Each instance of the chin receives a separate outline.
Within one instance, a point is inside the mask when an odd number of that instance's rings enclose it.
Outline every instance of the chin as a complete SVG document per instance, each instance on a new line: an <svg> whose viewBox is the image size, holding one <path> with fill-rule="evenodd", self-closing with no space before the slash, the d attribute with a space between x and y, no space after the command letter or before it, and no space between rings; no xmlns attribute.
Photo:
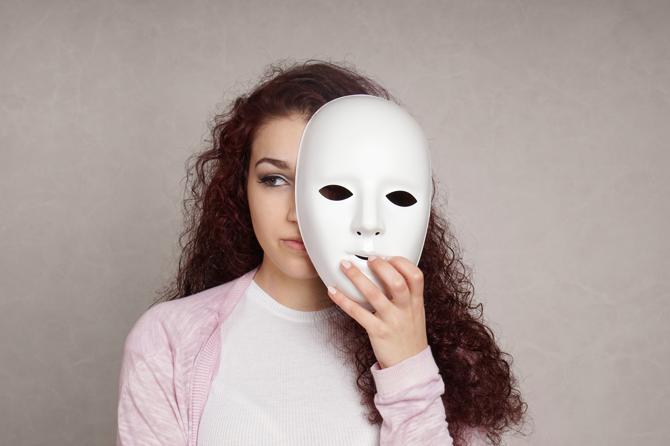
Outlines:
<svg viewBox="0 0 670 446"><path fill-rule="evenodd" d="M311 262L307 259L291 259L284 263L285 267L280 269L288 276L295 279L300 279L304 280L318 278L318 273Z"/></svg>

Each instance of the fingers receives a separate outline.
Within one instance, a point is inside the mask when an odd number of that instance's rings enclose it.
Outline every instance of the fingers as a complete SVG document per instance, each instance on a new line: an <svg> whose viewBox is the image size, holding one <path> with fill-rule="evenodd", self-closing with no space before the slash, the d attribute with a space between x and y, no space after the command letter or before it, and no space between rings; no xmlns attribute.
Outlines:
<svg viewBox="0 0 670 446"><path fill-rule="evenodd" d="M375 310L374 313L366 309L348 296L333 286L328 287L330 297L345 312L354 319L370 333L374 330L381 330L384 323L392 319L391 313L398 308L407 308L411 305L423 306L424 279L422 271L409 260L401 256L396 256L387 259L377 258L367 262L369 267L382 283L385 290L380 290L378 286L359 269L354 265L350 263L348 269L342 261L340 268Z"/></svg>
<svg viewBox="0 0 670 446"><path fill-rule="evenodd" d="M340 268L344 273L354 284L360 292L373 307L377 313L385 313L393 305L389 300L382 290L379 289L376 284L369 279L364 273L353 264L349 263L349 268L345 265L349 262L341 262Z"/></svg>
<svg viewBox="0 0 670 446"><path fill-rule="evenodd" d="M405 257L399 256L393 256L388 261L404 278L409 288L409 292L412 299L419 299L423 302L424 286L424 276L422 271L415 264Z"/></svg>
<svg viewBox="0 0 670 446"><path fill-rule="evenodd" d="M379 330L380 321L376 316L340 291L336 288L332 286L328 286L328 293L331 299L347 314L355 320L369 333L374 333L374 330Z"/></svg>
<svg viewBox="0 0 670 446"><path fill-rule="evenodd" d="M410 289L405 277L399 272L393 264L382 258L378 257L367 263L370 268L382 283L385 288L386 294L396 305L404 305L409 303L411 298Z"/></svg>

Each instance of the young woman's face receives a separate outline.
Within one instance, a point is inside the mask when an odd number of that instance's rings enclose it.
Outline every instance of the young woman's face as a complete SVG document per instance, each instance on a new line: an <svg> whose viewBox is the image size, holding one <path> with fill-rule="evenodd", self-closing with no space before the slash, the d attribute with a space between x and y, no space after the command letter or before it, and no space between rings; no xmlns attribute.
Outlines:
<svg viewBox="0 0 670 446"><path fill-rule="evenodd" d="M264 252L263 264L270 262L269 267L281 270L284 274L293 278L306 279L319 277L304 248L297 248L286 242L287 239L301 239L295 211L295 167L300 140L307 121L300 114L272 119L258 129L252 143L247 185L247 194L252 222L255 234Z"/></svg>

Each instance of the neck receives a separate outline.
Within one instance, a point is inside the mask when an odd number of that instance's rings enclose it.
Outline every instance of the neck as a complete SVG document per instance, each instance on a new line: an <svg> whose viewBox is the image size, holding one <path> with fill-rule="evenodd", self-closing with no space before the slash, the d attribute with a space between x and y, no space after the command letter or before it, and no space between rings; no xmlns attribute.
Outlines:
<svg viewBox="0 0 670 446"><path fill-rule="evenodd" d="M312 274L308 277L303 278L288 275L280 269L265 255L263 261L253 279L260 287L278 302L283 305L299 311L317 311L336 305L328 296L326 287L316 272L312 269Z"/></svg>

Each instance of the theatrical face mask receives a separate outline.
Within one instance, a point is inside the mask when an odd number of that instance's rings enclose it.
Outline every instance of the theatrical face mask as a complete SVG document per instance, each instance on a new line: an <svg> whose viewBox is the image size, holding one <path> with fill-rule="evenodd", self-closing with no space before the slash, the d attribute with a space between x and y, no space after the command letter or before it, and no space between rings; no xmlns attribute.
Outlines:
<svg viewBox="0 0 670 446"><path fill-rule="evenodd" d="M301 139L296 165L295 192L297 220L307 253L324 284L333 285L367 309L374 309L339 267L340 261L346 259L356 266L378 287L384 291L382 283L367 265L367 256L403 256L418 265L425 239L430 215L432 190L430 152L422 129L407 111L391 101L370 95L351 95L338 98L322 106L307 123Z"/></svg>

